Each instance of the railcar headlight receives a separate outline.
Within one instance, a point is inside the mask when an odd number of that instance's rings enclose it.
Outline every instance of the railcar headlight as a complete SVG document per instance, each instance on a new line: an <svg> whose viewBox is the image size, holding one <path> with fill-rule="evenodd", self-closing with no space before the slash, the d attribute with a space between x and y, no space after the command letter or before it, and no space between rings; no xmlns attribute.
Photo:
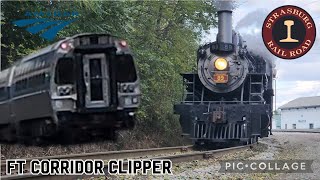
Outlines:
<svg viewBox="0 0 320 180"><path fill-rule="evenodd" d="M72 49L74 49L73 40L68 40L66 41L61 43L60 45L60 49L64 51L68 51Z"/></svg>
<svg viewBox="0 0 320 180"><path fill-rule="evenodd" d="M134 85L128 84L130 85L126 84L123 84L122 87L122 92L126 93L130 92L134 92L134 87L135 89Z"/></svg>
<svg viewBox="0 0 320 180"><path fill-rule="evenodd" d="M72 86L70 85L66 85L64 86L58 86L57 91L59 92L57 92L59 96L64 96L73 94L72 93Z"/></svg>
<svg viewBox="0 0 320 180"><path fill-rule="evenodd" d="M128 90L129 88L129 92L134 92L134 86L133 85L129 85Z"/></svg>
<svg viewBox="0 0 320 180"><path fill-rule="evenodd" d="M219 58L215 60L214 65L217 70L225 70L227 68L228 64L227 60L223 58Z"/></svg>
<svg viewBox="0 0 320 180"><path fill-rule="evenodd" d="M128 88L126 84L123 84L122 87L122 91L125 92L126 92Z"/></svg>
<svg viewBox="0 0 320 180"><path fill-rule="evenodd" d="M125 97L124 101L125 99L125 105L131 105L132 104L132 100L131 97Z"/></svg>
<svg viewBox="0 0 320 180"><path fill-rule="evenodd" d="M133 97L132 99L132 103L135 104L139 103L138 102L138 97Z"/></svg>

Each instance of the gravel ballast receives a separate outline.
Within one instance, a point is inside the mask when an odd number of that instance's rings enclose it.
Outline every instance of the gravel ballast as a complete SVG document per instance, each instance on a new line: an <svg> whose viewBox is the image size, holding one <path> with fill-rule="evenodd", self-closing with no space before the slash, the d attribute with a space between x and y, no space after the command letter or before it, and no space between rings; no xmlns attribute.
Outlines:
<svg viewBox="0 0 320 180"><path fill-rule="evenodd" d="M256 179L260 180L267 179L284 179L291 180L295 179L300 180L305 179L320 180L320 133L302 133L280 132L275 132L273 135L267 138L260 139L260 143L253 148L253 149L226 155L218 159L201 160L197 161L174 164L173 169L173 175L157 176L119 176L115 179L224 179L247 180ZM314 173L273 173L219 173L220 166L218 162L222 160L314 160L312 167Z"/></svg>

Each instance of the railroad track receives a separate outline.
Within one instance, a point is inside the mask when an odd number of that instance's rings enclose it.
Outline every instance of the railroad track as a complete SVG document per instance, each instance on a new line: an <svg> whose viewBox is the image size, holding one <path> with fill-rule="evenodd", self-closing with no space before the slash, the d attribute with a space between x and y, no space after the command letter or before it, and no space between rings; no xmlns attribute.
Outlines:
<svg viewBox="0 0 320 180"><path fill-rule="evenodd" d="M304 133L320 133L320 129L273 129L272 132L289 132Z"/></svg>
<svg viewBox="0 0 320 180"><path fill-rule="evenodd" d="M47 159L79 159L83 160L90 159L101 159L105 160L114 159L120 159L125 157L128 158L143 158L147 156L145 155L151 156L165 154L175 153L182 152L186 152L192 150L193 146L191 145L187 145L189 146L166 147L162 148L142 149L131 150L115 151L100 152L94 153L75 154L67 155L63 155L53 156L41 157L27 158L26 160L27 164L25 169L29 169L29 166L28 166L32 159L40 159L38 160ZM4 161L2 164L1 162L1 175L4 176L6 171L6 165Z"/></svg>
<svg viewBox="0 0 320 180"><path fill-rule="evenodd" d="M253 145L246 145L242 146L220 149L216 150L204 151L194 151L192 146L184 146L164 148L146 149L135 150L117 151L107 152L103 153L99 153L81 154L69 156L58 156L61 159L101 159L105 160L114 159L142 158L147 159L168 159L175 163L191 161L195 160L206 159L215 157L219 157L228 153L230 153L250 149ZM22 175L18 175L2 176L0 180L23 179L41 180L48 179L53 180L72 179L89 178L89 176L81 175L83 176L58 176L36 175L32 175L28 173ZM155 155L161 155L163 154L169 154L171 155L149 157ZM52 157L44 157L41 159L49 159L53 157L57 158L57 156L52 156ZM180 154L172 154L177 152L183 152ZM105 169L108 167L105 163ZM99 177L97 176L91 176L94 177Z"/></svg>

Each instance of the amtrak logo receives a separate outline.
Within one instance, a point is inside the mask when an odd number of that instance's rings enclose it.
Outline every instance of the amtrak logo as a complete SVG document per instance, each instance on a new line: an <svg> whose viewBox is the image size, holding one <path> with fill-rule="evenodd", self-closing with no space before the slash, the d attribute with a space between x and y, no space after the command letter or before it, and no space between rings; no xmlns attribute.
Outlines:
<svg viewBox="0 0 320 180"><path fill-rule="evenodd" d="M28 12L27 11L26 16L33 16L38 18L26 19L25 19L13 21L13 24L19 27L27 27L26 30L32 34L40 34L40 37L50 41L54 39L59 31L73 22L77 20L75 17L77 17L79 13L73 12L72 13L66 12ZM58 20L46 18L40 18L44 16L61 17L72 17L72 19L64 20Z"/></svg>

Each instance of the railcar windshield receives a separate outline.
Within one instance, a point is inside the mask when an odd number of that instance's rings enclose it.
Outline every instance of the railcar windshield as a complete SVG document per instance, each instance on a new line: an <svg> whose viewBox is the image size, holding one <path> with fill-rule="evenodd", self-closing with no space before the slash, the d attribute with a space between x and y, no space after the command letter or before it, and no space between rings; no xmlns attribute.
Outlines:
<svg viewBox="0 0 320 180"><path fill-rule="evenodd" d="M74 62L72 58L61 58L60 60L59 58L56 68L55 83L59 85L68 84L72 84L75 82L74 67Z"/></svg>
<svg viewBox="0 0 320 180"><path fill-rule="evenodd" d="M117 69L116 74L118 83L119 82L133 82L137 80L137 73L135 68L134 63L132 56L128 55L124 55L117 57L116 64Z"/></svg>

